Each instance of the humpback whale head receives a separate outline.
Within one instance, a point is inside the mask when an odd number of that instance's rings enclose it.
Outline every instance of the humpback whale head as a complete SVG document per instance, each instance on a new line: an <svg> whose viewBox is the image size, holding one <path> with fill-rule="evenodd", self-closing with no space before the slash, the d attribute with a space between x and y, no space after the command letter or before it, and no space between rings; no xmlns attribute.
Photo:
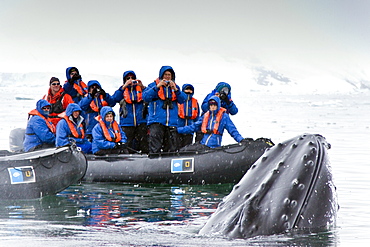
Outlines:
<svg viewBox="0 0 370 247"><path fill-rule="evenodd" d="M269 235L287 232L294 230L308 230L313 231L330 227L335 225L338 206L335 187L332 180L332 176L326 151L331 147L322 136L318 135L305 134L281 143L269 149L252 166L228 196L227 195L201 230L200 234L216 233L232 238L247 238L259 235Z"/></svg>

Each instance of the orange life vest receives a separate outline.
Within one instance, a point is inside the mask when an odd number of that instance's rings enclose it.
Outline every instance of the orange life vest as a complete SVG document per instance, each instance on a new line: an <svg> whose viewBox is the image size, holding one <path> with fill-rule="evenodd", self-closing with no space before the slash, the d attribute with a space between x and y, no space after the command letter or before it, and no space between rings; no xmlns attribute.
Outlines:
<svg viewBox="0 0 370 247"><path fill-rule="evenodd" d="M165 92L164 87L165 86L161 86L159 89L158 95L160 99L165 100L166 98L170 98ZM171 90L170 86L169 88L168 86L166 91L168 95L168 90L169 91L171 91L171 95L171 100L174 101L177 99L175 92L176 91ZM157 84L158 84L160 80L158 77L155 81L156 83Z"/></svg>
<svg viewBox="0 0 370 247"><path fill-rule="evenodd" d="M49 118L45 118L41 113L40 115L40 112L35 109L29 112L29 116L32 115L32 116L36 115L40 117L44 120L51 132L55 134L56 132L55 126L52 124L50 119Z"/></svg>
<svg viewBox="0 0 370 247"><path fill-rule="evenodd" d="M112 138L105 123L100 115L96 117L97 120L100 124L102 128L104 135L104 136L107 140L112 142L116 142L116 143L121 141L122 136L121 135L120 128L115 120L114 122L113 120L112 126L114 133L115 136L113 137Z"/></svg>
<svg viewBox="0 0 370 247"><path fill-rule="evenodd" d="M132 87L131 86L130 91L128 87L125 88L124 93L124 98L127 103L132 104L134 102L141 102L142 100L142 87L138 85L134 86L136 87ZM136 101L135 99L136 97Z"/></svg>
<svg viewBox="0 0 370 247"><path fill-rule="evenodd" d="M199 112L198 105L198 101L194 98L192 98L191 101L191 110L192 108L191 114L190 116L186 116L185 111L185 103L181 104L178 104L178 114L180 118L185 119L187 117L189 117L189 119L195 119L198 115L198 110Z"/></svg>
<svg viewBox="0 0 370 247"><path fill-rule="evenodd" d="M63 118L65 119L68 125L69 129L70 129L73 136L73 137L78 138L82 138L82 140L85 136L85 134L82 123L77 127L81 130L81 135L79 134L75 125L69 118L68 116L64 116Z"/></svg>
<svg viewBox="0 0 370 247"><path fill-rule="evenodd" d="M99 99L95 98L91 101L90 106L93 111L94 111L99 113L100 107L96 104L95 100L96 101ZM99 95L99 98L101 103L101 107L106 106L110 105L107 103L109 102L107 102L104 100L102 95Z"/></svg>
<svg viewBox="0 0 370 247"><path fill-rule="evenodd" d="M216 115L216 118L213 130L211 131L215 134L219 134L218 128L223 115L226 111L226 109L221 107L220 108ZM203 133L207 133L207 126L209 119L210 115L210 111L207 111L204 115L203 121L202 123L201 130Z"/></svg>
<svg viewBox="0 0 370 247"><path fill-rule="evenodd" d="M80 81L79 84L75 83L74 82L73 88L77 91L79 95L83 96L88 93L88 88L86 84L82 81Z"/></svg>

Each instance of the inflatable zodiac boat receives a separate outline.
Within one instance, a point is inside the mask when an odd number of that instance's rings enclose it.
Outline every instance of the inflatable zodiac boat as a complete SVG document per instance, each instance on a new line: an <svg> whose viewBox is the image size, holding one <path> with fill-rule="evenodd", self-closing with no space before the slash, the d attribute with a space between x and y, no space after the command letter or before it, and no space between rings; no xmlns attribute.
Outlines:
<svg viewBox="0 0 370 247"><path fill-rule="evenodd" d="M180 152L154 155L128 154L96 156L91 154L87 155L88 167L83 180L90 182L113 182L136 183L155 183L178 184L207 184L230 183L237 183L254 162L264 153L266 149L274 146L270 139L260 138L255 140L251 139L244 140L243 142L229 145L201 152L181 153Z"/></svg>
<svg viewBox="0 0 370 247"><path fill-rule="evenodd" d="M25 153L16 153L5 150L0 150L0 199L34 199L49 195L53 195L63 190L72 184L76 183L84 176L87 166L87 161L85 155L73 146L70 147L54 148L45 149L37 151Z"/></svg>

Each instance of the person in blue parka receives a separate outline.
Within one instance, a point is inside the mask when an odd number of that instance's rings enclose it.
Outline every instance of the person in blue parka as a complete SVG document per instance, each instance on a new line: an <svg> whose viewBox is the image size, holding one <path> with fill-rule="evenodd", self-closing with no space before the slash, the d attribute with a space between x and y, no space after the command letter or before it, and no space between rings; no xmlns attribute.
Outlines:
<svg viewBox="0 0 370 247"><path fill-rule="evenodd" d="M231 97L231 87L228 83L224 82L219 82L221 83L218 83L214 90L206 96L202 103L202 111L204 112L208 111L208 101L209 101L211 97L215 95L219 97L221 101L221 107L225 108L226 109L228 114L233 115L237 114L238 110L238 109L233 101Z"/></svg>
<svg viewBox="0 0 370 247"><path fill-rule="evenodd" d="M121 129L117 122L115 120L115 114L112 108L108 106L105 106L101 109L100 114L97 118L98 123L95 126L92 131L93 138L92 147L92 152L97 155L112 154L128 153L126 146L127 139L125 133Z"/></svg>
<svg viewBox="0 0 370 247"><path fill-rule="evenodd" d="M175 72L171 66L162 66L159 72L159 77L154 82L150 83L143 93L143 97L144 101L149 103L149 113L147 123L149 130L149 153L159 153L161 150L165 152L170 151L176 151L178 148L178 135L176 130L178 118L178 103L183 103L187 98L185 93L181 91L179 86L175 82Z"/></svg>
<svg viewBox="0 0 370 247"><path fill-rule="evenodd" d="M82 98L88 93L88 89L86 84L83 81L78 69L75 67L68 67L66 70L66 76L67 80L66 80L64 85L63 86L64 91L72 97L72 98L75 103L79 103Z"/></svg>
<svg viewBox="0 0 370 247"><path fill-rule="evenodd" d="M96 80L90 80L87 85L89 93L86 98L85 96L79 103L80 107L84 112L83 116L85 117L86 125L86 131L87 139L91 141L92 135L92 130L97 123L96 117L98 116L100 110L105 106L109 106L114 107L116 103L113 97L107 93L103 90L100 83Z"/></svg>
<svg viewBox="0 0 370 247"><path fill-rule="evenodd" d="M65 116L61 119L57 125L56 130L56 147L59 147L72 144L76 144L85 153L91 153L91 143L86 139L85 132L85 126L84 119L81 115L82 110L79 105L75 103L70 103L66 109Z"/></svg>
<svg viewBox="0 0 370 247"><path fill-rule="evenodd" d="M215 148L221 146L222 138L224 130L226 129L236 142L241 142L244 138L240 134L227 113L225 108L220 107L221 103L218 96L212 96L207 103L209 109L206 113L201 116L197 122L190 126L180 127L177 129L180 134L193 133L199 130L204 134L202 140L197 144L187 146L179 151L194 151L204 149ZM203 148L200 146L204 146Z"/></svg>
<svg viewBox="0 0 370 247"><path fill-rule="evenodd" d="M36 102L36 109L29 112L29 120L25 132L25 136L23 146L24 151L28 152L44 148L55 147L55 128L48 116L51 108L51 106L49 102L43 99Z"/></svg>
<svg viewBox="0 0 370 247"><path fill-rule="evenodd" d="M127 145L130 149L131 152L135 152L132 150L140 151L144 153L148 153L148 140L147 117L147 103L143 99L143 92L145 88L141 80L137 79L135 72L131 70L123 72L123 85L118 88L113 95L114 100L119 103L120 107L120 125L122 129L125 133L127 137Z"/></svg>
<svg viewBox="0 0 370 247"><path fill-rule="evenodd" d="M193 85L189 84L184 84L182 87L182 91L186 94L187 98L184 103L178 105L179 109L178 127L182 127L186 126L191 125L196 122L199 118L200 112L198 100L193 97L194 93L194 89ZM179 148L189 145L193 143L193 133L189 134L179 134Z"/></svg>

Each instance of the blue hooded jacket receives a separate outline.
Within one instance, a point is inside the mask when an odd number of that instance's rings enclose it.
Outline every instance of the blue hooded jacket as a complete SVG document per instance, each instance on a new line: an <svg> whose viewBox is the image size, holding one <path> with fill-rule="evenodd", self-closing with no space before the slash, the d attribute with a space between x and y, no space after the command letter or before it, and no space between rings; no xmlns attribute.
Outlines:
<svg viewBox="0 0 370 247"><path fill-rule="evenodd" d="M191 114L193 109L192 104L192 99L195 91L193 85L189 84L184 84L182 87L182 89L183 93L186 88L191 88L193 92L192 94L185 94L187 97L184 103L178 105L183 105L185 114L186 116L186 113ZM178 127L181 127L191 125L196 122L199 118L200 112L200 110L198 102L197 102L196 106L198 110L198 113L196 117L197 118L191 119L181 118L179 115L178 122Z"/></svg>
<svg viewBox="0 0 370 247"><path fill-rule="evenodd" d="M51 132L46 123L44 119L36 115L32 115L27 124L25 132L25 137L23 145L24 145L24 151L27 152L33 148L44 143L49 144L55 144L55 134ZM49 102L43 99L36 102L36 110L42 115L47 118L49 113L42 110L42 108L46 106L50 106Z"/></svg>
<svg viewBox="0 0 370 247"><path fill-rule="evenodd" d="M209 133L211 134L205 133L200 143L208 146L209 147L213 148L221 146L223 132L225 128L232 137L233 137L236 142L240 142L243 138L239 133L237 129L230 118L229 114L223 114L219 124L219 129L218 127L219 134ZM197 122L192 125L178 128L178 133L183 134L190 134L200 130L203 122L204 116L203 114ZM220 100L218 96L213 96L209 99L217 101L217 108L214 112L210 112L210 116L207 125L207 129L212 131L216 122L216 118L217 114L220 109Z"/></svg>
<svg viewBox="0 0 370 247"><path fill-rule="evenodd" d="M177 98L175 101L172 101L172 110L170 106L165 106L165 101L159 98L158 91L159 93L159 87L158 89L155 81L150 83L143 93L143 97L144 101L149 103L149 114L147 120L148 125L155 123L159 123L165 126L173 126L177 127L178 115L178 107L177 103L184 103L187 97L185 93L181 91L179 86L176 84L177 90L175 93ZM171 71L172 75L172 81L175 81L175 75L174 71L171 66L162 66L159 72L159 80L163 79L164 71ZM165 90L169 87L163 87Z"/></svg>
<svg viewBox="0 0 370 247"><path fill-rule="evenodd" d="M66 120L65 119L61 119L57 125L56 130L56 146L58 147L67 145L72 144L73 139L77 146L81 147L83 152L87 153L91 152L91 143L85 138L77 138L73 136L71 131ZM67 106L66 111L66 116L70 118L74 124L76 128L79 135L80 135L83 127L78 127L82 122L83 124L84 119L81 115L82 110L81 109L79 105L75 103L72 103ZM72 120L72 115L74 111L80 111L80 115L77 119L77 123Z"/></svg>
<svg viewBox="0 0 370 247"><path fill-rule="evenodd" d="M105 138L103 130L100 124L96 124L92 131L93 140L92 145L92 152L95 153L102 149L111 149L115 147L116 143L114 142L109 141ZM108 129L108 130L112 137L114 136L114 131L111 123L105 121L105 116L106 118L107 113L112 112L115 119L115 114L112 108L108 106L104 106L101 110L100 114ZM121 137L122 137L120 142L125 143L127 142L127 138L124 132L119 128L120 134L121 132Z"/></svg>
<svg viewBox="0 0 370 247"><path fill-rule="evenodd" d="M124 112L120 107L120 126L135 126L135 127L141 124L146 123L147 119L143 115L144 103L143 99L141 102L126 103L124 104L125 110ZM124 91L121 85L118 90L116 90L113 96L116 102L120 102L124 97ZM125 71L123 74L123 83L125 83L125 78L126 78L128 74L133 74L136 80L136 75L134 71ZM127 86L128 90L135 89L136 89L136 86L132 87L133 86Z"/></svg>
<svg viewBox="0 0 370 247"><path fill-rule="evenodd" d="M91 134L93 129L97 122L96 118L94 117L98 116L98 112L93 111L91 107L90 108L90 104L93 100L97 100L95 102L99 107L100 110L102 107L100 98L93 98L89 92L88 96L83 98L79 103L80 106L84 113L86 125L87 127L86 134ZM109 106L114 107L116 103L113 97L106 93L105 100L108 104ZM98 81L94 80L90 80L87 85L90 90L90 86L97 85L101 90L101 85Z"/></svg>
<svg viewBox="0 0 370 247"><path fill-rule="evenodd" d="M224 82L219 82L221 83L218 83L214 90L206 96L202 103L202 110L204 114L207 110L208 112L208 102L212 96L217 95L215 94L220 93L220 90L225 87L226 87L229 89L228 98L230 102L228 106L226 103L227 102L221 101L221 107L225 108L229 114L233 115L237 114L238 110L238 109L234 103L231 98L231 87L228 83Z"/></svg>
<svg viewBox="0 0 370 247"><path fill-rule="evenodd" d="M68 83L68 81L71 79L70 72L73 68L74 69L79 73L78 69L75 67L68 67L66 70L66 76L67 80L63 86L64 91L71 96L73 100L75 103L79 103L79 101L85 96L83 95L78 95L78 93L76 89L74 89L73 84ZM83 80L81 79L77 80L73 83L79 83Z"/></svg>

